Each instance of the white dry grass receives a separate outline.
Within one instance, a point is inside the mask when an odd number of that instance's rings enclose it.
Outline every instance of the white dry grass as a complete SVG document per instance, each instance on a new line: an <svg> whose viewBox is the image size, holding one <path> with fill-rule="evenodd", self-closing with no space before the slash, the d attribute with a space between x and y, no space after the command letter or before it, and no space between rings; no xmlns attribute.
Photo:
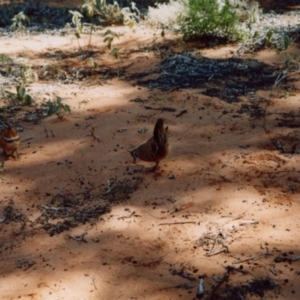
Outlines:
<svg viewBox="0 0 300 300"><path fill-rule="evenodd" d="M178 29L179 27L177 20L179 16L180 15L184 15L187 11L187 7L185 4L185 0L181 0L177 1L176 0L172 0L167 4L157 4L157 7L149 7L147 17L145 23L151 26L158 27L165 26L163 27L168 27L170 29Z"/></svg>

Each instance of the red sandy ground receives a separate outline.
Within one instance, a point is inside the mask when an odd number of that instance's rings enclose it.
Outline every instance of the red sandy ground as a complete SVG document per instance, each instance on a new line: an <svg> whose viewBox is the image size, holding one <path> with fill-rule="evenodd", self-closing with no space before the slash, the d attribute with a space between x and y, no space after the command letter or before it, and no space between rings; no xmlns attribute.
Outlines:
<svg viewBox="0 0 300 300"><path fill-rule="evenodd" d="M192 283L196 286L189 291L175 286L190 282L182 277L170 275L169 269L182 269L197 277L205 275L205 286L208 296L215 282L211 276L222 277L228 264L237 267L243 266L250 274L235 273L230 279L231 284L262 278L273 278L281 287L276 291L265 292L264 299L298 299L300 295L299 278L300 262L274 263L274 257L289 251L291 256L299 255L300 243L299 218L300 213L299 192L299 155L282 155L271 144L271 138L290 137L299 140L299 130L276 126L276 112L299 112L299 94L294 93L283 99L281 89L275 89L265 120L252 120L245 114L238 118L232 118L222 112L236 110L239 104L231 104L203 95L200 90L185 90L166 92L141 87L123 79L104 80L94 76L83 81L65 85L57 81L37 81L27 86L27 91L41 101L57 94L73 109L63 122L55 116L44 119L37 125L23 122L22 140L33 139L22 143L19 160L9 159L5 164L6 169L1 175L1 209L13 200L15 206L33 222L40 213L42 205L46 204L60 191L74 194L91 185L100 193L109 178L132 178L125 169L129 167L144 180L130 199L112 205L112 210L98 221L79 226L67 233L74 235L86 233L86 243L67 238L65 232L51 237L42 231L32 234L28 228L18 235L19 224L0 224L1 257L0 288L1 299L156 299L195 299L198 281ZM112 29L125 34L115 43L122 47L123 59L116 60L109 56L103 37L95 34L92 41L93 49L100 52L94 57L98 65L116 68L131 64L125 75L153 69L160 61L160 52L141 52L126 54L130 49L136 49L140 46L150 46L161 39L160 32L145 28L130 29L121 27ZM42 35L1 37L2 51L13 57L20 57L33 66L61 62L47 59L43 54L59 50L68 54L77 51L77 42L73 35L53 36ZM151 164L140 162L134 165L129 154L125 149L149 137L157 117L163 117L169 126L172 146L171 154L162 162L158 171L153 174L145 169ZM205 255L213 245L201 246L198 239L209 233L216 236L220 231L230 252L209 257ZM237 45L229 46L198 50L199 54L213 58L230 58ZM175 107L177 113L145 110L142 104L128 101L138 97L147 101L147 105ZM257 54L256 58L269 63L278 62L279 57L270 49ZM175 41L174 51L191 49L168 34L165 39ZM78 56L62 62L72 67L84 64ZM266 257L234 264L239 261L264 253L271 253ZM89 136L92 125L100 142L94 140ZM174 116L184 108L189 112L178 118ZM87 45L88 35L79 40L82 46ZM144 127L149 130L141 135L136 131ZM47 137L43 128L55 135ZM260 94L266 96L269 92L261 90ZM260 299L254 295L246 299ZM300 80L293 83L299 87ZM169 175L174 175L175 179L169 179Z"/></svg>

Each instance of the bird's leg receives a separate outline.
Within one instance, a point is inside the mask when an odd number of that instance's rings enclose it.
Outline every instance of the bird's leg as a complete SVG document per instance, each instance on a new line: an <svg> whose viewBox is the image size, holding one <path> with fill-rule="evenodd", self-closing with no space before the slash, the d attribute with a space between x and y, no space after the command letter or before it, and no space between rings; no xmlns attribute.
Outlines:
<svg viewBox="0 0 300 300"><path fill-rule="evenodd" d="M133 154L132 157L133 155L133 163L136 163L136 157L137 159L136 155Z"/></svg>
<svg viewBox="0 0 300 300"><path fill-rule="evenodd" d="M157 168L159 164L159 162L157 162L154 166L149 169L149 171L155 171Z"/></svg>
<svg viewBox="0 0 300 300"><path fill-rule="evenodd" d="M15 159L17 159L15 158L19 159L19 154L17 150L16 150L12 152L11 156ZM15 154L16 154L16 155L15 156Z"/></svg>

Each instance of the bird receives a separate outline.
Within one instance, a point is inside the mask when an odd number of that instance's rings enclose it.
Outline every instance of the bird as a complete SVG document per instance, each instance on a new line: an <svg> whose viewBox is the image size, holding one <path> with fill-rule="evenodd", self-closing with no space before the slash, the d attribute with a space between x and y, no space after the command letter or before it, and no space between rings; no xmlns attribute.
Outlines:
<svg viewBox="0 0 300 300"><path fill-rule="evenodd" d="M168 126L164 128L164 122L162 118L158 118L154 127L153 136L146 141L136 146L131 149L127 149L133 158L133 162L135 163L137 158L147 162L155 162L155 165L150 170L155 170L158 166L161 160L165 158L168 154L170 149L168 138Z"/></svg>
<svg viewBox="0 0 300 300"><path fill-rule="evenodd" d="M0 133L0 148L2 148L5 155L14 157L15 158L14 154L16 154L19 158L18 149L20 145L20 137L18 131L7 122L2 122L3 127L4 127L2 131Z"/></svg>

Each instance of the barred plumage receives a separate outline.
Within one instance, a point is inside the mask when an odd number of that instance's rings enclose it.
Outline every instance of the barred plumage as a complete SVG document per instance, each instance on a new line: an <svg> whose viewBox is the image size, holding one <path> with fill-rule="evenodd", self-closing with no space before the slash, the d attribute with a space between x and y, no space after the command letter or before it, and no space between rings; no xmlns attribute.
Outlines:
<svg viewBox="0 0 300 300"><path fill-rule="evenodd" d="M156 163L152 170L157 168L159 162L167 156L169 152L168 131L168 127L164 127L164 123L163 119L159 118L156 123L154 129L152 137L145 142L129 150L128 150L134 159L134 163L136 161L136 157L144 161L150 162L154 162Z"/></svg>
<svg viewBox="0 0 300 300"><path fill-rule="evenodd" d="M18 150L20 143L20 137L18 131L8 123L6 122L1 122L4 127L1 133L0 134L0 148L2 148L5 155L9 155L14 157L15 152L17 156L19 156L18 151Z"/></svg>

